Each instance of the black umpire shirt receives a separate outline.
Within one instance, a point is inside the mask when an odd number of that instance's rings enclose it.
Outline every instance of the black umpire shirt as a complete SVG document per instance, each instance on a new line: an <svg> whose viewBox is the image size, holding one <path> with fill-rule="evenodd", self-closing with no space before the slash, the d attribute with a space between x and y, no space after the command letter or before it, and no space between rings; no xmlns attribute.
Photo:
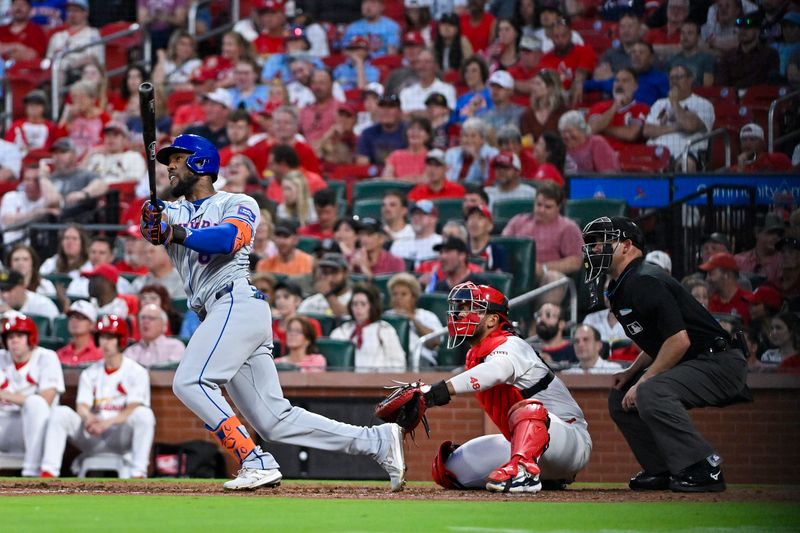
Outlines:
<svg viewBox="0 0 800 533"><path fill-rule="evenodd" d="M678 281L667 274L661 267L643 262L643 257L632 261L618 279L611 282L608 288L608 297L611 304L611 310L624 328L627 336L652 358L656 358L665 340L682 330L687 330L691 345L681 361L692 359L714 345L715 339L721 338L730 343L730 336L711 315Z"/></svg>

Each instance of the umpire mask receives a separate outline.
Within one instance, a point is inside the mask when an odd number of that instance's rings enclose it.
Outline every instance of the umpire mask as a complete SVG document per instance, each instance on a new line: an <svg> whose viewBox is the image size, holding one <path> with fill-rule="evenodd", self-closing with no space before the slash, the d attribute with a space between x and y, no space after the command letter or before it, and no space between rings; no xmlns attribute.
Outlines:
<svg viewBox="0 0 800 533"><path fill-rule="evenodd" d="M585 274L586 283L596 282L608 269L612 262L614 252L621 241L621 230L615 229L612 220L608 217L600 217L587 224L583 230L583 237L584 243L583 247Z"/></svg>

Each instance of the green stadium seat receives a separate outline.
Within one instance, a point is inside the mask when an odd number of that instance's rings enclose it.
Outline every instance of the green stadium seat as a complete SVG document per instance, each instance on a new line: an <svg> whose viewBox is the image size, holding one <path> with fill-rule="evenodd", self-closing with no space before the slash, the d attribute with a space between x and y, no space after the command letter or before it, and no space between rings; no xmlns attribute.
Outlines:
<svg viewBox="0 0 800 533"><path fill-rule="evenodd" d="M474 277L481 280L481 282L489 285L495 288L505 295L509 295L512 294L512 284L514 277L512 274L496 271L498 272L483 272L475 274Z"/></svg>
<svg viewBox="0 0 800 533"><path fill-rule="evenodd" d="M442 369L448 369L448 370L465 365L466 353L468 346L466 342L459 346L453 349L448 349L446 346L446 337L444 337L438 351L437 360L437 366Z"/></svg>
<svg viewBox="0 0 800 533"><path fill-rule="evenodd" d="M382 198L367 198L365 199L355 200L353 203L353 215L361 218L370 217L380 220L381 218Z"/></svg>
<svg viewBox="0 0 800 533"><path fill-rule="evenodd" d="M63 338L52 337L46 336L48 337L40 337L39 344L40 347L51 350L56 351L66 345L69 342Z"/></svg>
<svg viewBox="0 0 800 533"><path fill-rule="evenodd" d="M346 183L343 181L331 180L327 182L328 188L334 190L336 194L337 218L343 218L346 214L347 207L346 194Z"/></svg>
<svg viewBox="0 0 800 533"><path fill-rule="evenodd" d="M321 338L316 341L317 347L326 360L328 370L352 370L355 366L355 347L351 342L342 340L326 338Z"/></svg>
<svg viewBox="0 0 800 533"><path fill-rule="evenodd" d="M410 324L407 318L394 315L389 315L383 314L382 319L392 325L396 331L400 340L401 345L408 357L409 352L410 330Z"/></svg>
<svg viewBox="0 0 800 533"><path fill-rule="evenodd" d="M44 278L49 280L55 285L62 284L66 287L72 282L73 278L69 274L61 273L51 273L43 276Z"/></svg>
<svg viewBox="0 0 800 533"><path fill-rule="evenodd" d="M313 254L321 244L321 239L311 236L299 236L297 248L306 253Z"/></svg>
<svg viewBox="0 0 800 533"><path fill-rule="evenodd" d="M388 287L388 281L396 274L383 274L375 276L372 280L372 284L376 286L381 292L383 301L382 301L384 310L388 308L390 301L390 295Z"/></svg>
<svg viewBox="0 0 800 533"><path fill-rule="evenodd" d="M185 298L181 298L177 299L172 299L171 301L173 309L182 314L188 312L188 300Z"/></svg>
<svg viewBox="0 0 800 533"><path fill-rule="evenodd" d="M127 281L132 283L134 281L140 277L140 275L135 273L131 273L125 272L127 273L120 273L120 276L127 280Z"/></svg>
<svg viewBox="0 0 800 533"><path fill-rule="evenodd" d="M424 293L426 294L421 294L417 302L417 307L428 310L436 314L442 323L443 324L447 324L447 314L448 306L446 293Z"/></svg>
<svg viewBox="0 0 800 533"><path fill-rule="evenodd" d="M510 263L510 270L513 274L512 290L510 294L511 297L518 296L533 289L537 286L535 269L536 259L536 250L535 243L532 239L521 237L512 237L494 236L490 238L490 244L502 246L506 250Z"/></svg>
<svg viewBox="0 0 800 533"><path fill-rule="evenodd" d="M625 200L619 199L597 198L591 198L587 199L567 199L565 207L565 216L575 221L578 226L582 229L590 222L599 217L606 216L610 217L615 216L624 216L626 211L626 204Z"/></svg>
<svg viewBox="0 0 800 533"><path fill-rule="evenodd" d="M414 184L406 181L375 179L377 180L370 180L357 182L353 184L353 201L365 199L382 199L384 193L390 190L398 190L406 194L414 187Z"/></svg>
<svg viewBox="0 0 800 533"><path fill-rule="evenodd" d="M51 321L49 317L38 315L28 314L27 316L33 320L36 325L40 337L46 337L51 335Z"/></svg>
<svg viewBox="0 0 800 533"><path fill-rule="evenodd" d="M406 272L412 273L415 271L415 267L416 261L413 259L404 258L405 268Z"/></svg>
<svg viewBox="0 0 800 533"><path fill-rule="evenodd" d="M505 199L503 200L499 200L493 204L492 209L493 218L496 220L507 221L519 214L523 214L532 213L534 201L531 199Z"/></svg>
<svg viewBox="0 0 800 533"><path fill-rule="evenodd" d="M442 225L451 220L463 221L463 199L441 199L433 200L433 202L437 207L439 211L439 223Z"/></svg>
<svg viewBox="0 0 800 533"><path fill-rule="evenodd" d="M320 325L322 331L322 335L325 336L331 335L330 334L337 325L337 319L330 315L321 314L317 313L304 313L301 315L311 319L317 320Z"/></svg>
<svg viewBox="0 0 800 533"><path fill-rule="evenodd" d="M53 327L53 336L58 338L65 339L69 339L70 335L68 329L68 320L69 320L67 316L60 315L55 318L52 323Z"/></svg>

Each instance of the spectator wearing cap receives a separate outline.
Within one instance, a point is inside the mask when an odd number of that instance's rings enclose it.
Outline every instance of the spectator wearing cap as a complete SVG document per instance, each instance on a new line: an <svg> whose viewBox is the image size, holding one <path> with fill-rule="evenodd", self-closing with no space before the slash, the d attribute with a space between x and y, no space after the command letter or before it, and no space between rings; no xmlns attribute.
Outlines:
<svg viewBox="0 0 800 533"><path fill-rule="evenodd" d="M227 171L234 155L240 154L248 158L252 163L258 176L262 176L268 164L269 152L269 145L267 140L254 135L253 129L254 123L251 114L243 109L238 109L229 115L226 126L226 134L230 143L219 151L220 159L221 174L227 178L229 177Z"/></svg>
<svg viewBox="0 0 800 533"><path fill-rule="evenodd" d="M659 250L654 250L646 254L645 258L645 262L658 266L664 270L668 275L672 275L672 262L670 256L666 252Z"/></svg>
<svg viewBox="0 0 800 533"><path fill-rule="evenodd" d="M287 145L293 149L298 159L299 165L308 173L310 189L314 192L320 188L311 173L318 175L321 171L320 162L314 150L310 144L302 140L302 136L298 135L299 118L296 110L292 107L284 106L273 111L270 131L272 146L280 144Z"/></svg>
<svg viewBox="0 0 800 533"><path fill-rule="evenodd" d="M542 57L540 65L542 69L551 69L558 73L564 90L570 93L569 101L574 105L582 101L583 95L583 85L594 70L597 62L594 51L588 46L574 44L571 40L571 30L567 22L563 19L558 19L552 31L552 37L554 45L553 49Z"/></svg>
<svg viewBox="0 0 800 533"><path fill-rule="evenodd" d="M407 148L395 150L386 158L384 169L381 177L385 179L398 179L419 184L424 182L425 178L427 156L432 137L432 131L430 121L424 117L414 117L407 122L406 130Z"/></svg>
<svg viewBox="0 0 800 533"><path fill-rule="evenodd" d="M284 201L282 180L291 172L300 172L305 177L309 191L313 194L328 187L325 181L316 173L301 167L302 162L294 148L286 144L275 144L269 151L269 169L272 173L272 177L269 181L266 192L267 198L279 204Z"/></svg>
<svg viewBox="0 0 800 533"><path fill-rule="evenodd" d="M742 127L739 134L740 140L740 153L737 159L736 170L740 172L787 172L792 170L791 160L782 152L767 152L763 128L755 123L748 123Z"/></svg>
<svg viewBox="0 0 800 533"><path fill-rule="evenodd" d="M436 35L432 48L441 71L445 72L459 69L465 59L473 55L474 50L469 39L463 35L461 31L459 15L451 11L436 16L438 23L436 29ZM439 8L447 2L436 2L435 8Z"/></svg>
<svg viewBox="0 0 800 533"><path fill-rule="evenodd" d="M483 184L487 182L489 178L488 174L491 160L499 151L488 143L488 128L485 122L479 118L473 118L467 120L462 124L460 144L447 150L445 160L447 164L447 177L449 181L460 183L472 183Z"/></svg>
<svg viewBox="0 0 800 533"><path fill-rule="evenodd" d="M405 133L405 125L402 121L402 115L399 96L392 94L384 94L379 103L378 116L378 123L364 130L359 138L356 159L357 164L368 164L383 165L391 152L407 147L407 141Z"/></svg>
<svg viewBox="0 0 800 533"><path fill-rule="evenodd" d="M98 197L106 193L108 189L108 185L98 174L78 166L78 156L74 142L69 137L63 137L54 142L52 147L53 157L53 168L51 172L47 166L42 167L44 177L50 179L56 190L64 200L66 207L74 207Z"/></svg>
<svg viewBox="0 0 800 533"><path fill-rule="evenodd" d="M398 94L403 89L413 84L418 81L418 76L413 66L419 53L426 48L424 39L420 33L415 31L408 31L403 34L401 42L402 46L402 54L401 63L399 67L392 70L384 80L384 84L385 92L389 94Z"/></svg>
<svg viewBox="0 0 800 533"><path fill-rule="evenodd" d="M617 31L619 39L615 39L611 47L604 52L598 60L598 64L594 72L593 79L598 80L603 80L611 78L617 72L622 68L631 66L631 61L630 54L633 45L641 39L642 31L642 25L637 14L633 11L628 10L622 13L619 19Z"/></svg>
<svg viewBox="0 0 800 533"><path fill-rule="evenodd" d="M693 93L693 73L687 66L675 65L669 70L669 80L670 90L667 97L659 99L653 104L647 117L642 135L648 140L647 145L663 146L669 149L674 161L681 157L687 144L687 142L712 130L715 119L715 112L712 102ZM707 149L708 142L694 144L690 151L689 166L686 170L692 172L697 170L698 152Z"/></svg>
<svg viewBox="0 0 800 533"><path fill-rule="evenodd" d="M438 79L438 67L432 52L423 49L417 56L413 66L419 76L419 81L401 90L399 94L403 114L419 114L425 112L425 101L430 94L437 93L444 95L450 108L455 108L456 98L455 88L450 84Z"/></svg>
<svg viewBox="0 0 800 533"><path fill-rule="evenodd" d="M389 190L384 193L382 198L381 217L384 224L384 230L391 241L414 238L414 232L410 224L407 223L406 218L408 214L408 199L405 193L398 190Z"/></svg>
<svg viewBox="0 0 800 533"><path fill-rule="evenodd" d="M358 234L358 242L360 247L356 249L350 260L353 272L365 275L369 279L377 275L400 272L405 271L405 263L403 259L392 254L384 249L387 235L380 221L370 217L367 217L359 221Z"/></svg>
<svg viewBox="0 0 800 533"><path fill-rule="evenodd" d="M230 115L234 108L233 99L229 90L222 88L218 88L202 96L202 106L205 117L204 123L200 125L187 128L183 133L198 135L210 140L219 150L230 144L227 134L227 123Z"/></svg>
<svg viewBox="0 0 800 533"><path fill-rule="evenodd" d="M366 37L369 41L369 48L373 58L397 53L400 47L400 28L397 23L383 15L384 5L383 0L362 0L361 7L362 18L349 25L342 39L342 43L349 43L356 36Z"/></svg>
<svg viewBox="0 0 800 533"><path fill-rule="evenodd" d="M739 27L736 22L739 18L743 17L742 4L739 0L718 0L715 2L716 12L716 16L709 18L701 28L701 38L706 48L719 57L736 48L738 44L737 38ZM719 79L715 82L719 85Z"/></svg>
<svg viewBox="0 0 800 533"><path fill-rule="evenodd" d="M359 111L357 115L357 120L353 131L358 137L368 128L377 123L379 112L379 103L384 93L384 86L376 82L367 84L362 93L363 111Z"/></svg>
<svg viewBox="0 0 800 533"><path fill-rule="evenodd" d="M305 137L310 145L317 151L321 140L324 135L333 125L340 105L333 95L333 79L330 72L323 69L313 71L310 87L315 98L315 102L301 109L299 115L299 130Z"/></svg>
<svg viewBox="0 0 800 533"><path fill-rule="evenodd" d="M145 287L149 285L157 285L162 286L168 291L170 299L185 299L186 295L180 275L170 259L164 247L156 246L146 246L143 256L143 263L146 267L148 271L146 274L135 279L132 286L134 292L138 293Z"/></svg>
<svg viewBox="0 0 800 533"><path fill-rule="evenodd" d="M321 139L319 145L319 156L326 168L330 170L341 164L352 164L355 159L355 153L359 137L354 132L358 113L352 104L345 103L338 108L336 119L333 125Z"/></svg>
<svg viewBox="0 0 800 533"><path fill-rule="evenodd" d="M520 119L520 130L523 136L527 137L533 142L540 138L545 131L556 131L559 117L567 110L561 85L560 77L555 71L547 69L537 73L531 81L531 92L530 105L524 112Z"/></svg>
<svg viewBox="0 0 800 533"><path fill-rule="evenodd" d="M632 144L638 144L641 140L641 136L644 124L650 109L648 105L635 100L634 95L638 89L637 74L630 68L621 68L616 73L614 78L612 99L594 104L588 112L588 124L594 134L602 135L613 149L619 152Z"/></svg>
<svg viewBox="0 0 800 533"><path fill-rule="evenodd" d="M784 14L781 20L782 37L782 41L773 43L772 45L778 53L780 61L780 76L786 78L788 67L792 59L800 54L800 12L792 11Z"/></svg>
<svg viewBox="0 0 800 533"><path fill-rule="evenodd" d="M761 42L760 33L761 17L756 14L750 14L736 19L738 46L722 55L715 71L715 81L718 85L729 86L739 89L745 89L754 85L771 84L777 84L780 76L780 60L776 50ZM726 2L731 0L721 0Z"/></svg>
<svg viewBox="0 0 800 533"><path fill-rule="evenodd" d="M461 184L449 181L447 178L447 166L445 153L437 148L428 152L425 158L424 180L409 191L408 197L411 201L430 200L449 198L463 198L465 192L464 188Z"/></svg>
<svg viewBox="0 0 800 533"><path fill-rule="evenodd" d="M111 184L142 181L146 175L145 161L140 152L129 149L130 139L130 131L124 123L113 121L107 123L103 129L103 142L102 146L91 152L84 161L83 166L90 171L102 177L106 183Z"/></svg>
<svg viewBox="0 0 800 533"><path fill-rule="evenodd" d="M503 236L526 237L535 240L537 254L536 273L539 285L559 279L580 269L582 262L582 246L583 240L580 228L570 219L560 214L560 210L565 200L564 190L553 182L543 181L538 185L532 213L515 215L501 232Z"/></svg>
<svg viewBox="0 0 800 533"><path fill-rule="evenodd" d="M103 236L96 236L91 239L88 252L89 262L91 266L83 270L92 270L103 264L112 265L114 260L114 240ZM85 277L78 277L69 284L66 290L66 295L72 299L81 299L89 297L88 287L89 283ZM115 282L118 293L129 294L134 292L130 282L122 277L118 276Z"/></svg>
<svg viewBox="0 0 800 533"><path fill-rule="evenodd" d="M7 192L0 198L0 229L3 229L3 243L8 244L25 239L25 230L7 231L7 227L20 225L49 216L57 217L60 213L59 206L61 198L50 181L41 177L39 163L29 161L24 166L22 173L21 188Z"/></svg>
<svg viewBox="0 0 800 533"><path fill-rule="evenodd" d="M272 236L279 253L271 257L260 259L256 266L256 272L269 272L291 276L309 274L313 268L313 257L302 250L297 249L298 239L296 222L286 219L278 219Z"/></svg>
<svg viewBox="0 0 800 533"><path fill-rule="evenodd" d="M345 55L347 59L336 67L333 72L333 77L344 90L361 89L365 88L367 84L380 81L380 71L370 63L369 58L370 53L369 48L369 40L363 36L354 36L345 48Z"/></svg>
<svg viewBox="0 0 800 533"><path fill-rule="evenodd" d="M436 256L434 246L442 242L442 236L436 233L436 228L439 213L435 204L429 200L420 200L414 204L411 210L411 226L414 232L414 238L395 240L392 244L390 251L393 255L420 263Z"/></svg>
<svg viewBox="0 0 800 533"><path fill-rule="evenodd" d="M130 313L129 307L126 301L118 296L116 284L119 280L119 272L116 267L110 264L99 264L92 270L81 272L81 276L89 278L88 292L90 299L97 308L98 316L111 315L116 315L124 319L128 317Z"/></svg>
<svg viewBox="0 0 800 533"><path fill-rule="evenodd" d="M774 213L769 213L764 218L764 222L755 228L756 243L753 248L735 255L736 262L740 273L763 277L773 286L780 286L781 268L781 257L776 248L784 235L785 225L780 216Z"/></svg>
<svg viewBox="0 0 800 533"><path fill-rule="evenodd" d="M283 0L255 0L253 7L256 11L259 30L259 34L252 43L258 55L265 59L272 54L284 53L284 40L286 29L285 4Z"/></svg>
<svg viewBox="0 0 800 533"><path fill-rule="evenodd" d="M91 27L88 22L89 10L88 0L66 0L66 23L64 27L50 36L47 49L46 56L52 60L59 53L67 49L72 50L96 43L96 46L89 46L82 51L65 56L62 65L66 73L71 69L78 69L90 60L93 55L101 65L105 63L104 58L105 47L100 43L101 37L98 29Z"/></svg>
<svg viewBox="0 0 800 533"><path fill-rule="evenodd" d="M264 63L263 69L261 71L261 79L266 82L278 78L285 84L292 82L291 64L295 58L301 56L312 62L315 68L324 68L324 65L319 58L312 55L309 51L310 43L308 39L306 31L301 26L291 26L284 38L285 53L272 53Z"/></svg>
<svg viewBox="0 0 800 533"><path fill-rule="evenodd" d="M338 318L348 315L348 305L352 295L352 291L349 285L348 274L349 274L347 261L341 253L327 252L320 259L317 264L314 287L317 292L311 296L303 300L297 310L299 314L309 313L331 315Z"/></svg>
<svg viewBox="0 0 800 533"><path fill-rule="evenodd" d="M490 243L490 236L494 222L490 209L486 206L472 207L466 214L466 226L469 236L467 242L469 252L471 257L482 259L485 263L485 270L490 271L498 270L510 273L510 266L506 249L501 245Z"/></svg>
<svg viewBox="0 0 800 533"><path fill-rule="evenodd" d="M749 331L751 336L759 346L770 346L769 335L770 325L772 318L780 312L783 306L783 299L781 294L774 286L763 284L753 292L753 296L750 308L750 326ZM763 350L756 350L759 355Z"/></svg>
<svg viewBox="0 0 800 533"><path fill-rule="evenodd" d="M491 36L495 35L495 31L497 23L495 17L485 9L486 0L468 0L467 5L467 12L460 14L460 27L462 35L468 39L472 48L475 53L483 52L488 48Z"/></svg>
<svg viewBox="0 0 800 533"><path fill-rule="evenodd" d="M730 239L725 234L718 232L714 232L704 238L701 248L700 254L701 256L701 262L707 262L712 255L723 252L731 253L732 249Z"/></svg>
<svg viewBox="0 0 800 533"><path fill-rule="evenodd" d="M687 20L681 25L680 34L680 50L666 62L667 70L676 65L683 65L691 69L693 73L695 86L712 86L715 82L714 74L716 62L716 57L700 47L700 28L696 21Z"/></svg>
<svg viewBox="0 0 800 533"><path fill-rule="evenodd" d="M497 145L501 152L510 152L514 154L519 158L521 166L520 175L523 179L533 179L539 164L534 155L532 148L525 148L522 144L522 136L518 127L514 125L508 124L501 127L497 133Z"/></svg>
<svg viewBox="0 0 800 533"><path fill-rule="evenodd" d="M491 108L479 112L477 116L482 119L485 123L496 131L506 124L518 125L524 109L511 101L514 90L514 81L511 75L506 71L498 70L493 73L488 80L488 84L493 104Z"/></svg>
<svg viewBox="0 0 800 533"><path fill-rule="evenodd" d="M542 45L540 41L532 36L524 36L520 39L519 46L519 59L514 65L507 69L514 81L514 90L517 95L529 95L532 90L532 86L531 82L534 76L539 72L542 55Z"/></svg>
<svg viewBox="0 0 800 533"><path fill-rule="evenodd" d="M310 46L308 52L313 56L317 58L324 58L330 55L327 32L322 23L314 20L325 21L330 20L324 17L322 13L312 9L304 8L296 2L286 2L285 13L288 20L296 27L302 27ZM339 13L341 6L337 5L332 5L329 7ZM347 16L347 20L352 20L354 17Z"/></svg>
<svg viewBox="0 0 800 533"><path fill-rule="evenodd" d="M446 150L452 146L457 140L459 125L451 123L452 113L448 106L446 98L441 93L432 93L425 101L427 116L431 124L432 136L430 148L437 148L442 150Z"/></svg>
<svg viewBox="0 0 800 533"><path fill-rule="evenodd" d="M403 4L405 9L404 26L405 30L419 33L422 38L425 47L430 48L433 43L433 38L431 12L433 0L404 0Z"/></svg>
<svg viewBox="0 0 800 533"><path fill-rule="evenodd" d="M457 99L455 108L456 122L462 122L468 118L475 116L480 112L490 109L493 105L491 93L487 84L489 77L489 69L483 57L479 55L473 55L465 60L460 69L461 78L468 90Z"/></svg>
<svg viewBox="0 0 800 533"><path fill-rule="evenodd" d="M315 192L313 196L314 207L317 218L317 222L311 223L300 227L298 230L299 235L310 236L316 237L324 240L332 238L335 224L337 219L337 197L335 191L327 188Z"/></svg>
<svg viewBox="0 0 800 533"><path fill-rule="evenodd" d="M148 304L143 306L138 315L138 322L141 339L137 342L127 347L124 352L125 356L135 361L146 368L171 364L177 364L180 360L185 349L184 345L180 340L166 336L168 321L167 313L156 304Z"/></svg>
<svg viewBox="0 0 800 533"><path fill-rule="evenodd" d="M475 207L488 207L489 199L484 189L481 185L468 183L464 185L465 193L462 212L465 220L470 210Z"/></svg>
<svg viewBox="0 0 800 533"><path fill-rule="evenodd" d="M699 266L700 270L706 273L706 278L711 292L708 309L712 313L730 314L739 317L744 325L748 325L750 320L749 309L752 299L752 293L739 288L738 279L739 267L733 255L723 252L713 255L704 263Z"/></svg>
<svg viewBox="0 0 800 533"><path fill-rule="evenodd" d="M24 276L16 270L0 272L0 314L13 310L28 315L36 315L45 316L52 320L59 314L57 306L49 298L27 289Z"/></svg>
<svg viewBox="0 0 800 533"><path fill-rule="evenodd" d="M497 201L501 200L520 199L530 199L532 203L536 195L536 189L529 185L521 183L520 174L522 168L520 159L515 153L508 151L502 151L492 159L491 165L495 178L495 184L486 188L486 192L489 198L489 209L491 210Z"/></svg>
<svg viewBox="0 0 800 533"><path fill-rule="evenodd" d="M45 92L39 89L35 89L26 94L23 100L25 113L25 117L14 120L5 135L5 140L15 145L23 157L33 150L49 150L57 135L57 127L52 121L46 118L47 104L48 100ZM13 150L4 143L0 143L1 148L0 153L7 151L13 154ZM0 171L0 181L2 181L2 171Z"/></svg>
<svg viewBox="0 0 800 533"><path fill-rule="evenodd" d="M591 127L587 125L582 113L573 110L563 114L559 120L559 130L567 148L567 154L576 164L576 172L587 173L614 172L619 171L619 157L617 152L612 148L604 137L592 133Z"/></svg>
<svg viewBox="0 0 800 533"><path fill-rule="evenodd" d="M31 20L32 9L31 0L15 0L10 3L10 24L0 26L0 56L3 60L24 61L30 61L43 58L46 52L47 44L47 37L42 28Z"/></svg>
<svg viewBox="0 0 800 533"><path fill-rule="evenodd" d="M260 66L252 59L248 58L241 58L236 63L233 70L234 86L227 89L231 97L231 109L238 109L242 108L249 112L258 112L264 109L269 99L270 88L266 85L259 83Z"/></svg>
<svg viewBox="0 0 800 533"><path fill-rule="evenodd" d="M456 237L448 237L446 240L434 246L433 250L439 254L439 270L435 272L432 282L434 286L434 292L438 292L449 293L452 288L460 283L464 282L472 273L468 267L470 254L467 244L462 240Z"/></svg>
<svg viewBox="0 0 800 533"><path fill-rule="evenodd" d="M68 318L67 325L70 341L56 352L60 362L64 366L82 366L100 360L103 356L102 352L96 345L94 341L94 327L97 321L97 312L95 306L85 300L78 300L71 304L66 314Z"/></svg>

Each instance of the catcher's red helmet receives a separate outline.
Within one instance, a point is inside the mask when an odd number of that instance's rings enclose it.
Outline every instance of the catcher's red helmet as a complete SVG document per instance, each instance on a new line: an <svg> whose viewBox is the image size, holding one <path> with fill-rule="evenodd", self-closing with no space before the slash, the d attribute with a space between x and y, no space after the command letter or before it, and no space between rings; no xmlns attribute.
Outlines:
<svg viewBox="0 0 800 533"><path fill-rule="evenodd" d="M504 322L508 322L509 311L507 298L498 290L488 285L476 285L470 281L456 285L448 294L448 329L449 335L447 347L451 349L460 345L468 338L473 336L483 317L488 313L498 314Z"/></svg>
<svg viewBox="0 0 800 533"><path fill-rule="evenodd" d="M107 315L98 320L95 330L96 337L102 334L114 335L118 338L120 350L127 345L129 334L128 326L126 321L116 315Z"/></svg>
<svg viewBox="0 0 800 533"><path fill-rule="evenodd" d="M12 313L1 320L0 327L0 331L4 344L6 343L6 335L12 332L21 332L28 334L28 345L32 348L38 345L39 339L39 332L34 320L26 315L18 313Z"/></svg>

